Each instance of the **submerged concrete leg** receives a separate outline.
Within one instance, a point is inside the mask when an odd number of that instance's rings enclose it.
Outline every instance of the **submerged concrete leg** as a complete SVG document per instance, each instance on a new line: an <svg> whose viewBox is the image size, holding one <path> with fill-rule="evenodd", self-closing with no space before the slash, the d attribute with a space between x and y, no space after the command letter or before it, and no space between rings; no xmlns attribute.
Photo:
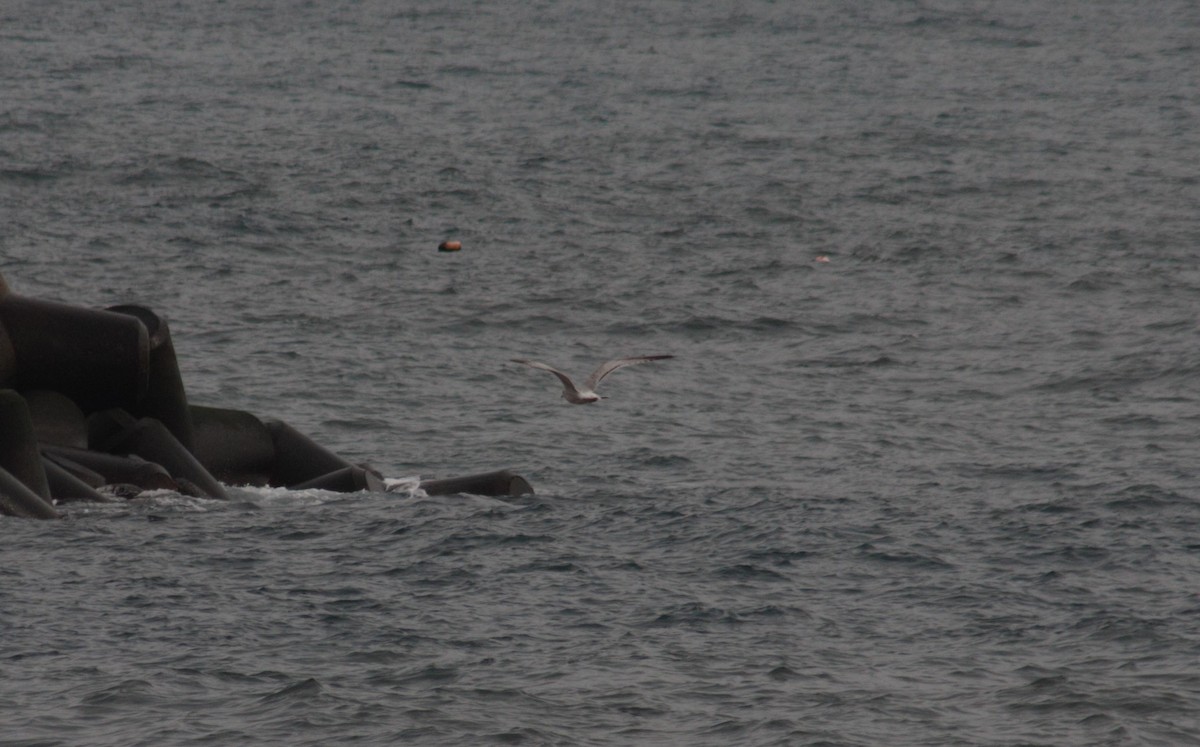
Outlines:
<svg viewBox="0 0 1200 747"><path fill-rule="evenodd" d="M162 466L138 457L121 456L93 451L65 447L43 446L42 451L47 458L79 476L77 469L81 467L102 476L102 484L108 485L129 484L145 490L173 490L179 492L179 485Z"/></svg>
<svg viewBox="0 0 1200 747"><path fill-rule="evenodd" d="M93 414L89 420L89 445L99 450L115 454L136 455L162 466L178 481L185 481L199 489L202 494L212 498L227 499L228 495L223 487L174 436L163 424L152 418L143 418L114 433L114 425L123 424L129 416L123 413L109 411Z"/></svg>
<svg viewBox="0 0 1200 747"><path fill-rule="evenodd" d="M386 489L381 476L377 472L358 466L352 466L335 471L306 482L290 486L291 490L320 489L341 492L356 492L363 491L382 492Z"/></svg>
<svg viewBox="0 0 1200 747"><path fill-rule="evenodd" d="M454 478L440 479L421 481L420 486L429 496L457 494L462 493L493 497L529 495L535 494L532 488L525 479L508 470L502 470Z"/></svg>
<svg viewBox="0 0 1200 747"><path fill-rule="evenodd" d="M40 518L44 519L61 518L56 509L46 500L32 491L23 483L6 470L0 467L0 514L17 517L28 518Z"/></svg>
<svg viewBox="0 0 1200 747"><path fill-rule="evenodd" d="M75 501L106 502L113 502L113 499L100 493L89 484L49 458L43 458L43 465L49 485L50 494L54 500L60 503Z"/></svg>
<svg viewBox="0 0 1200 747"><path fill-rule="evenodd" d="M76 479L81 481L90 487L97 488L104 486L107 481L103 475L59 454L52 454L48 451L54 447L43 445L42 449L43 463L52 462L57 466L71 474Z"/></svg>
<svg viewBox="0 0 1200 747"><path fill-rule="evenodd" d="M13 390L0 390L0 514L30 518L59 518L59 514L50 503L50 494L46 476L38 450L27 405L23 397Z"/></svg>
<svg viewBox="0 0 1200 747"><path fill-rule="evenodd" d="M24 398L14 390L0 390L0 467L44 500L49 500L50 494L35 436L28 406Z"/></svg>

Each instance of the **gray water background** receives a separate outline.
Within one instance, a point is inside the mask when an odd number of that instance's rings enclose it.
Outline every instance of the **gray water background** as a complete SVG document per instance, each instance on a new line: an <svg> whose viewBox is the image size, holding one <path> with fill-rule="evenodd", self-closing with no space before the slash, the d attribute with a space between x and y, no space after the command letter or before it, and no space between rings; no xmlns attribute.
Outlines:
<svg viewBox="0 0 1200 747"><path fill-rule="evenodd" d="M152 3L0 2L0 269L16 293L90 306L142 302L168 317L190 400L283 419L335 451L397 477L440 477L510 467L532 481L538 496L518 501L238 489L229 504L158 494L116 507L73 508L66 522L0 520L0 745L343 744L1185 745L1200 742L1200 485L1196 467L1200 206L1200 8L1187 2L571 2ZM506 362L536 357L580 375L614 354L675 354L676 359L614 374L595 407L562 403L553 377ZM442 239L462 240L461 253L436 252Z"/></svg>

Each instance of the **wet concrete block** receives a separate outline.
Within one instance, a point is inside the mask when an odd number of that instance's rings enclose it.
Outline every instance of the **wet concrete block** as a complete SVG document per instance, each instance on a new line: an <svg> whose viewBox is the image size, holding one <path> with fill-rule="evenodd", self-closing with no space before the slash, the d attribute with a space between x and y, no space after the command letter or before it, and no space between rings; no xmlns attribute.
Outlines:
<svg viewBox="0 0 1200 747"><path fill-rule="evenodd" d="M86 448L88 439L86 417L74 401L62 393L43 389L21 391L29 408L35 436L38 442L80 448Z"/></svg>
<svg viewBox="0 0 1200 747"><path fill-rule="evenodd" d="M194 447L193 423L175 351L166 319L149 308L138 305L120 305L109 307L108 311L128 315L140 320L147 329L148 335L147 389L143 397L127 409L136 417L151 417L164 424L179 442L190 450Z"/></svg>
<svg viewBox="0 0 1200 747"><path fill-rule="evenodd" d="M357 466L319 445L291 426L279 420L268 419L264 422L273 439L275 454L275 464L270 484L274 486L291 487L343 469Z"/></svg>
<svg viewBox="0 0 1200 747"><path fill-rule="evenodd" d="M27 298L10 293L0 300L0 322L12 347L14 368L12 385L19 389L42 389L60 392L76 402L84 412L117 407L134 408L147 394L149 382L149 332L138 318L125 314Z"/></svg>
<svg viewBox="0 0 1200 747"><path fill-rule="evenodd" d="M532 495L534 492L530 484L523 478L508 470L496 471L453 478L425 480L420 483L420 487L429 496L459 494L470 494L494 497L512 497L524 495Z"/></svg>
<svg viewBox="0 0 1200 747"><path fill-rule="evenodd" d="M274 439L264 422L253 414L244 411L194 405L190 408L194 431L193 453L202 465L216 478L227 485L242 485L267 486L275 470L276 453Z"/></svg>

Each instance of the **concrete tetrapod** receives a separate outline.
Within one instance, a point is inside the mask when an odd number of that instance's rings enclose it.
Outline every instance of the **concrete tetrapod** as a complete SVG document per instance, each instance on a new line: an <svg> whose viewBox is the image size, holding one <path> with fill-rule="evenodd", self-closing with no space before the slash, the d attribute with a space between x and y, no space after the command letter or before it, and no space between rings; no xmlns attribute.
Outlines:
<svg viewBox="0 0 1200 747"><path fill-rule="evenodd" d="M0 514L36 518L58 518L59 514L51 504L49 486L38 449L28 408L23 398L14 390L0 390Z"/></svg>
<svg viewBox="0 0 1200 747"><path fill-rule="evenodd" d="M227 498L226 484L326 489L345 492L386 490L381 475L369 466L354 464L323 447L284 422L227 409L189 404L165 318L141 305L119 305L102 311L15 295L0 274L0 515L58 517L53 501L108 500L113 489L130 496L142 490L168 489L198 496ZM507 470L422 482L429 495L460 493L505 496L528 494L533 490L523 478Z"/></svg>

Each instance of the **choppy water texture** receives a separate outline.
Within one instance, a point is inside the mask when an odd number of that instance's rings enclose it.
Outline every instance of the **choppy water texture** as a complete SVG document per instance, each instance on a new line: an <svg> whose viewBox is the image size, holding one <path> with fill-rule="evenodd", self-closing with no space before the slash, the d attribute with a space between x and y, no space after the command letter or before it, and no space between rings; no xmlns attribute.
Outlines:
<svg viewBox="0 0 1200 747"><path fill-rule="evenodd" d="M0 740L4 745L347 744L1178 745L1200 743L1200 498L1196 465L1198 340L1200 10L1191 2L1001 2L291 3L37 2L0 7L0 253L15 292L87 305L144 302L169 318L191 400L282 418L337 451L400 478L514 468L539 490L531 500L240 490L228 505L161 494L116 507L74 510L64 523L0 520ZM640 352L678 357L613 375L598 406L565 405L551 376L506 362L531 356L582 374L605 357ZM434 250L447 237L464 242L457 255Z"/></svg>

